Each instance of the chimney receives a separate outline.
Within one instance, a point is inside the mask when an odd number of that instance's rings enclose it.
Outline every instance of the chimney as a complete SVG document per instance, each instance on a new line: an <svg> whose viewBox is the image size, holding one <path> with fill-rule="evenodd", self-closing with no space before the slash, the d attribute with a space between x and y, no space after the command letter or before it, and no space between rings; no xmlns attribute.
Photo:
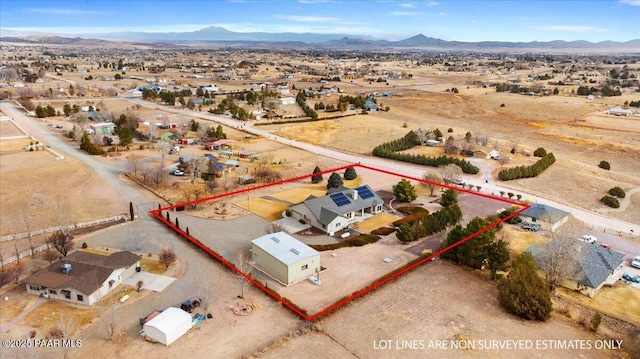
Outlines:
<svg viewBox="0 0 640 359"><path fill-rule="evenodd" d="M352 189L352 196L353 200L357 200L358 198L358 191L354 189L353 191Z"/></svg>

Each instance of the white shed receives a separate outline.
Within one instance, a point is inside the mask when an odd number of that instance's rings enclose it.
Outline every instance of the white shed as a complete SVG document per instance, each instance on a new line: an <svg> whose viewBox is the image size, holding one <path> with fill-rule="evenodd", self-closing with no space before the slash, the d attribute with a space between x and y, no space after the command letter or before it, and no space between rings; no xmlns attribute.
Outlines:
<svg viewBox="0 0 640 359"><path fill-rule="evenodd" d="M143 328L145 336L155 341L159 342L168 346L188 331L192 326L192 319L190 314L179 308L169 307L160 314L148 322L144 324Z"/></svg>

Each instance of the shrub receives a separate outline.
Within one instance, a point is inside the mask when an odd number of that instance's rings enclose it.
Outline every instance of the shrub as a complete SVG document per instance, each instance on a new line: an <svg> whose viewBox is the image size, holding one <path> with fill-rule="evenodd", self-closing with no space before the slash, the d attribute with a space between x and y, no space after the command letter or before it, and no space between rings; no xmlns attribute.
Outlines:
<svg viewBox="0 0 640 359"><path fill-rule="evenodd" d="M349 238L347 240L337 243L328 244L324 245L311 245L309 246L318 251L334 250L345 247L358 247L363 246L367 244L374 243L378 241L379 237L373 234L362 234Z"/></svg>
<svg viewBox="0 0 640 359"><path fill-rule="evenodd" d="M372 231L371 234L378 235L388 235L394 232L395 232L395 228L387 227L381 227Z"/></svg>
<svg viewBox="0 0 640 359"><path fill-rule="evenodd" d="M396 208L397 211L408 215L424 213L424 214L428 214L429 212L425 208L417 206L404 206Z"/></svg>
<svg viewBox="0 0 640 359"><path fill-rule="evenodd" d="M603 160L603 161L600 162L598 166L599 168L607 170L610 170L610 166L609 162Z"/></svg>
<svg viewBox="0 0 640 359"><path fill-rule="evenodd" d="M83 249L87 249L88 247L88 246L86 242L83 242L82 247Z"/></svg>
<svg viewBox="0 0 640 359"><path fill-rule="evenodd" d="M597 330L601 322L602 318L603 317L599 314L601 313L596 313L592 319L591 318L590 324L591 328L590 328L593 332L597 332Z"/></svg>
<svg viewBox="0 0 640 359"><path fill-rule="evenodd" d="M611 196L605 195L606 196L602 197L600 201L607 206L613 208L619 208L620 206L619 202L617 198Z"/></svg>
<svg viewBox="0 0 640 359"><path fill-rule="evenodd" d="M544 157L547 153L547 151L542 147L540 147L536 149L533 154L536 157Z"/></svg>
<svg viewBox="0 0 640 359"><path fill-rule="evenodd" d="M611 195L615 197L621 198L625 198L626 193L625 192L622 188L616 186L612 188L607 192Z"/></svg>
<svg viewBox="0 0 640 359"><path fill-rule="evenodd" d="M352 180L357 178L357 174L354 168L352 167L348 167L345 171L344 175L344 179L347 180Z"/></svg>

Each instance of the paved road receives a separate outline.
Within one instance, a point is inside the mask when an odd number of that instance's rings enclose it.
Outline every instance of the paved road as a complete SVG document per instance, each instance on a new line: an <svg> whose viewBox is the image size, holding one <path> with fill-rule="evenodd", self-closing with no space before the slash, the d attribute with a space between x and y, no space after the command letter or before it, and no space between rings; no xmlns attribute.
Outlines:
<svg viewBox="0 0 640 359"><path fill-rule="evenodd" d="M140 98L124 98L129 101L147 107L156 108L168 112L215 122L235 128L239 128L248 133L264 137L297 148L326 157L351 163L360 163L365 165L420 178L425 171L424 166L401 163L380 158L350 154L320 146L297 141L285 138L253 126L251 122L244 123L226 116L173 108L160 105L145 101ZM595 231L611 231L636 237L640 236L640 224L632 223L608 217L602 214L582 209L577 209L541 196L527 193L525 197L535 202L552 206L569 212L578 219L593 226ZM508 188L502 187L490 180L486 183L487 174L483 174L480 179L470 177L465 179L469 184L482 186L482 193L515 192Z"/></svg>

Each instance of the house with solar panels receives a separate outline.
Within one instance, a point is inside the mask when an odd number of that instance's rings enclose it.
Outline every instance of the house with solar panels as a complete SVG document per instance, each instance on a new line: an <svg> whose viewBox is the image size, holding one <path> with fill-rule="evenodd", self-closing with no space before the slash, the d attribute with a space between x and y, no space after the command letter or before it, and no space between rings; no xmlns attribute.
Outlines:
<svg viewBox="0 0 640 359"><path fill-rule="evenodd" d="M289 208L292 217L303 220L310 225L323 231L332 236L335 233L348 227L350 224L360 222L383 211L383 201L367 184L354 189L343 188L321 197L310 196L301 203L293 206Z"/></svg>
<svg viewBox="0 0 640 359"><path fill-rule="evenodd" d="M283 232L271 233L253 240L251 243L251 250L254 267L285 285L289 285L308 278L321 271L320 260L320 253L293 237Z"/></svg>

